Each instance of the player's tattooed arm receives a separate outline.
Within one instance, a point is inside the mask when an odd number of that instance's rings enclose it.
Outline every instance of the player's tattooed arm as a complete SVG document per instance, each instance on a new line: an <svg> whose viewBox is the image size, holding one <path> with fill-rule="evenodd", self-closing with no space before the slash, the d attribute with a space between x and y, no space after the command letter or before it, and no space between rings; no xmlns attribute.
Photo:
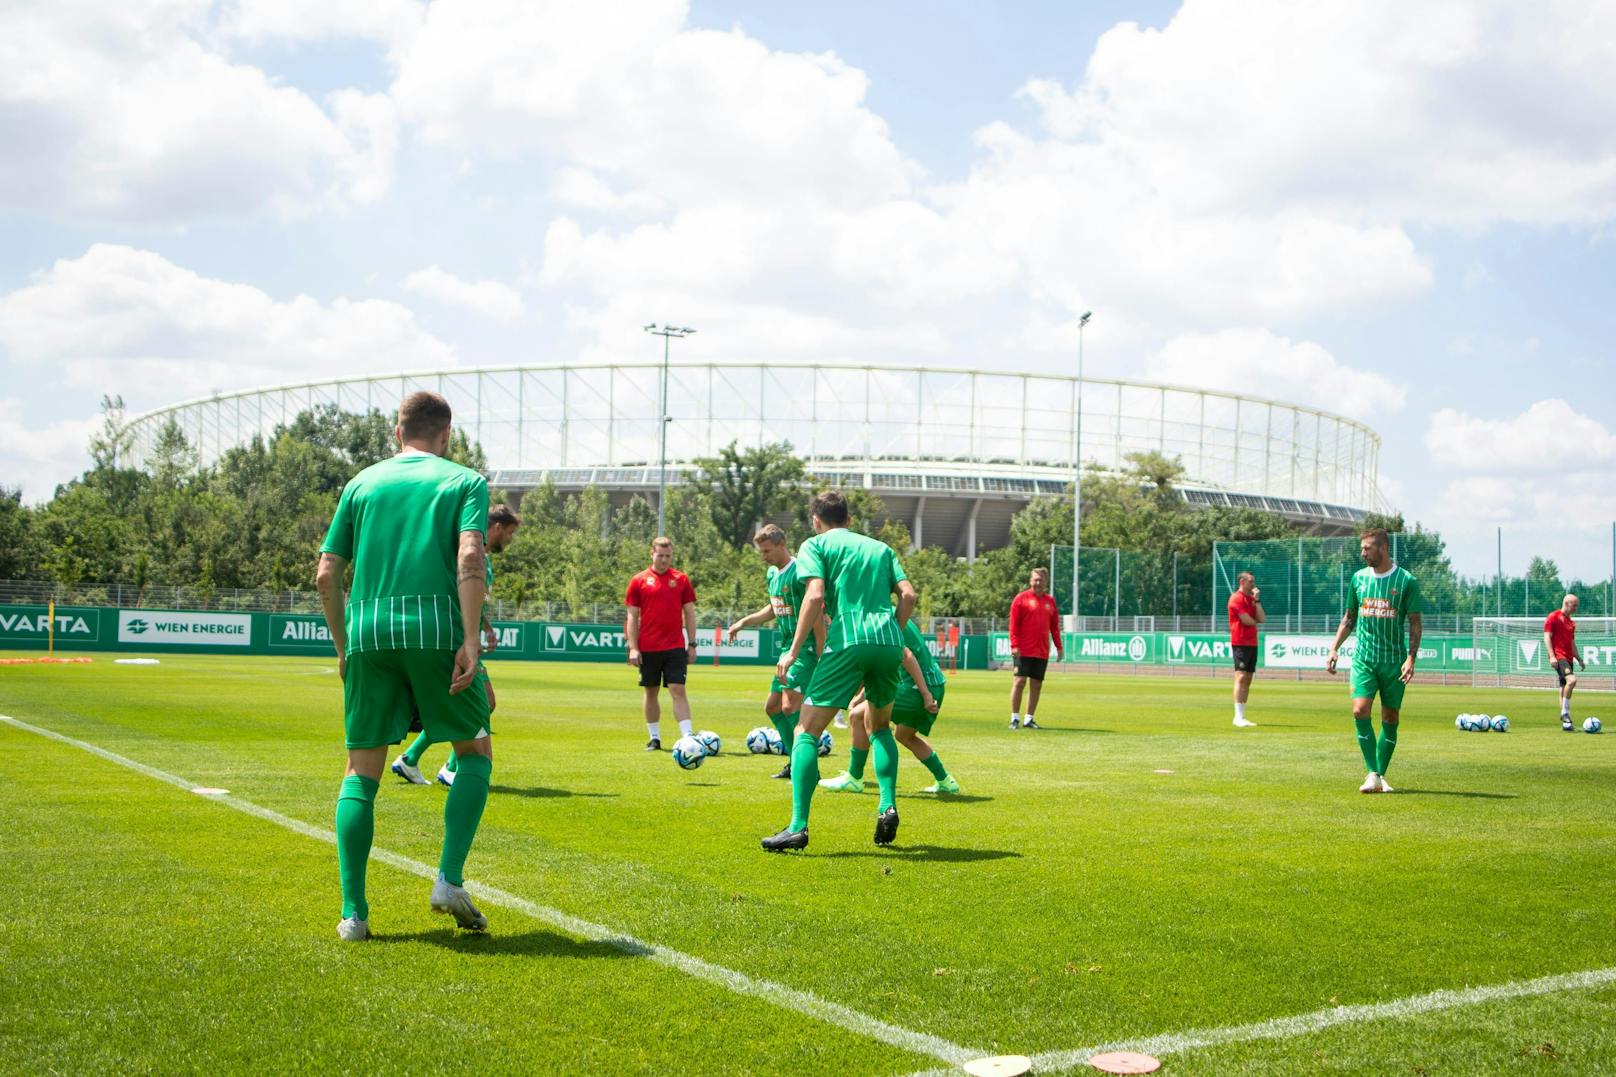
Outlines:
<svg viewBox="0 0 1616 1077"><path fill-rule="evenodd" d="M1413 675L1423 631L1423 621L1422 614L1417 612L1408 613L1408 633L1409 647L1408 654L1402 665L1401 680L1405 683L1411 680Z"/></svg>
<svg viewBox="0 0 1616 1077"><path fill-rule="evenodd" d="M1357 619L1357 607L1349 605L1343 615L1331 648L1326 665L1327 672L1333 674L1337 666L1340 646L1355 628Z"/></svg>
<svg viewBox="0 0 1616 1077"><path fill-rule="evenodd" d="M462 644L456 654L453 675L449 689L450 694L457 694L469 686L475 676L480 656L480 628L483 608L487 597L486 582L486 557L483 532L474 530L460 532L457 560L458 570L457 590L463 630Z"/></svg>

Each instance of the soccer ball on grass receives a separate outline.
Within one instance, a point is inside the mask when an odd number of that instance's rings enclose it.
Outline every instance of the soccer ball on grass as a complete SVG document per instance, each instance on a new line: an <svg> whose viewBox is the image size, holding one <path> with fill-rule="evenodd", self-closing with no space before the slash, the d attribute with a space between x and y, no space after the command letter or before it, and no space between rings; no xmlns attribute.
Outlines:
<svg viewBox="0 0 1616 1077"><path fill-rule="evenodd" d="M770 737L778 738L778 733L771 728L759 726L751 730L747 735L746 742L749 751L753 754L767 754L771 753L770 742Z"/></svg>
<svg viewBox="0 0 1616 1077"><path fill-rule="evenodd" d="M672 755L675 762L683 769L692 770L699 768L705 761L707 753L701 741L692 736L682 736L673 746Z"/></svg>
<svg viewBox="0 0 1616 1077"><path fill-rule="evenodd" d="M1492 718L1492 730L1498 732L1507 732L1510 725L1510 721L1508 717L1504 715L1497 715Z"/></svg>
<svg viewBox="0 0 1616 1077"><path fill-rule="evenodd" d="M833 739L830 731L823 731L818 740L817 748L818 756L823 757L827 756L831 753L833 746Z"/></svg>
<svg viewBox="0 0 1616 1077"><path fill-rule="evenodd" d="M1486 732L1491 730L1492 726L1492 721L1489 715L1479 714L1473 717L1472 727L1474 731Z"/></svg>
<svg viewBox="0 0 1616 1077"><path fill-rule="evenodd" d="M1591 734L1599 734L1602 730L1602 723L1600 719L1596 717L1588 717L1582 724L1583 732Z"/></svg>
<svg viewBox="0 0 1616 1077"><path fill-rule="evenodd" d="M722 747L721 738L715 732L708 730L703 730L695 733L695 739L700 742L706 754L712 756L719 755Z"/></svg>

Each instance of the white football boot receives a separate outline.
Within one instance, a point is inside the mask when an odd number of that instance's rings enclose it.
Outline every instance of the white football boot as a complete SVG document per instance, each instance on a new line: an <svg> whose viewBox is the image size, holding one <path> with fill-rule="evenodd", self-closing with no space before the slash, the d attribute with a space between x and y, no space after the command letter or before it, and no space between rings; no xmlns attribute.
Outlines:
<svg viewBox="0 0 1616 1077"><path fill-rule="evenodd" d="M360 919L356 917L349 917L340 921L337 927L337 935L342 941L349 942L361 941L368 938L368 920Z"/></svg>
<svg viewBox="0 0 1616 1077"><path fill-rule="evenodd" d="M1243 717L1236 716L1233 720L1233 726L1241 728L1250 728L1254 727L1258 724Z"/></svg>
<svg viewBox="0 0 1616 1077"><path fill-rule="evenodd" d="M457 772L449 770L446 766L439 768L436 778L437 782L447 787L452 787Z"/></svg>
<svg viewBox="0 0 1616 1077"><path fill-rule="evenodd" d="M435 882L431 893L430 904L432 912L452 915L460 927L472 931L485 931L489 921L474 905L464 887L451 884L440 874Z"/></svg>
<svg viewBox="0 0 1616 1077"><path fill-rule="evenodd" d="M1374 772L1369 772L1359 791L1365 794L1373 794L1385 791L1384 783L1380 775Z"/></svg>
<svg viewBox="0 0 1616 1077"><path fill-rule="evenodd" d="M417 766L410 765L402 754L392 762L390 769L394 774L412 784L424 785L429 783Z"/></svg>

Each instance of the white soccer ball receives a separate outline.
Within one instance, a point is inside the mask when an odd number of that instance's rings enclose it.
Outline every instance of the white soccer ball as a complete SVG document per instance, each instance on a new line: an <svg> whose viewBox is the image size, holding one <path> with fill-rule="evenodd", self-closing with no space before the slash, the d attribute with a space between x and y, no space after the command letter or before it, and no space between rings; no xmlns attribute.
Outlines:
<svg viewBox="0 0 1616 1077"><path fill-rule="evenodd" d="M1461 714L1456 717L1456 728L1463 731L1468 731L1470 726L1470 716L1467 714Z"/></svg>
<svg viewBox="0 0 1616 1077"><path fill-rule="evenodd" d="M1485 714L1473 715L1473 730L1483 732L1490 731L1492 727L1491 717Z"/></svg>
<svg viewBox="0 0 1616 1077"><path fill-rule="evenodd" d="M770 738L778 739L778 733L772 728L759 726L751 730L747 735L746 742L749 751L753 754L770 754L772 750L770 744Z"/></svg>
<svg viewBox="0 0 1616 1077"><path fill-rule="evenodd" d="M781 737L777 730L771 727L765 730L767 742L767 750L769 754L780 755L786 754L786 749Z"/></svg>
<svg viewBox="0 0 1616 1077"><path fill-rule="evenodd" d="M833 746L833 737L829 731L823 731L818 740L817 748L818 756L823 757L827 756L831 753Z"/></svg>
<svg viewBox="0 0 1616 1077"><path fill-rule="evenodd" d="M692 736L682 736L673 746L672 755L675 762L683 769L692 770L699 768L705 761L707 753L701 741Z"/></svg>
<svg viewBox="0 0 1616 1077"><path fill-rule="evenodd" d="M695 733L695 739L701 743L707 755L714 756L720 754L722 746L721 738L715 732L708 730L702 730Z"/></svg>
<svg viewBox="0 0 1616 1077"><path fill-rule="evenodd" d="M1507 732L1510 726L1510 721L1508 717L1504 715L1497 715L1492 718L1492 730L1499 732Z"/></svg>
<svg viewBox="0 0 1616 1077"><path fill-rule="evenodd" d="M1600 719L1596 717L1588 717L1583 723L1582 727L1584 732L1591 734L1596 734L1602 732L1602 723Z"/></svg>

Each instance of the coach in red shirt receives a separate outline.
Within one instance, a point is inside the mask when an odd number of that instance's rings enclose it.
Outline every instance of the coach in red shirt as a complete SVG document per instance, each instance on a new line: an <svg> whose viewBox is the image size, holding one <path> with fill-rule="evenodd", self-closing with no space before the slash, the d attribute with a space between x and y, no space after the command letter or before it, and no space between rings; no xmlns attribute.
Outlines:
<svg viewBox="0 0 1616 1077"><path fill-rule="evenodd" d="M1038 567L1031 572L1028 589L1015 596L1010 609L1009 626L1011 654L1014 661L1014 674L1011 697L1010 728L1038 729L1035 713L1050 654L1050 641L1054 642L1057 659L1063 655L1057 604L1048 593L1049 576L1047 568ZM1020 712L1023 691L1031 682L1024 717Z"/></svg>
<svg viewBox="0 0 1616 1077"><path fill-rule="evenodd" d="M1544 625L1545 650L1549 653L1552 667L1558 676L1560 689L1561 723L1563 731L1572 732L1576 729L1570 714L1570 700L1578 679L1571 669L1574 661L1585 670L1585 665L1577 653L1575 642L1575 623L1572 616L1577 610L1580 601L1575 594L1566 594L1561 609L1553 612L1546 618Z"/></svg>
<svg viewBox="0 0 1616 1077"><path fill-rule="evenodd" d="M1237 590L1232 593L1227 604L1228 621L1234 668L1234 725L1238 727L1251 727L1257 724L1246 719L1245 710L1251 683L1257 664L1258 646L1258 628L1266 620L1254 574L1248 571L1239 574Z"/></svg>
<svg viewBox="0 0 1616 1077"><path fill-rule="evenodd" d="M628 663L639 668L644 698L644 715L649 734L646 751L660 750L660 687L667 686L682 736L690 736L693 728L685 685L688 664L695 659L697 646L695 606L696 596L688 576L672 567L673 542L665 536L653 539L651 565L629 582L625 600L627 608L625 635L628 648Z"/></svg>

